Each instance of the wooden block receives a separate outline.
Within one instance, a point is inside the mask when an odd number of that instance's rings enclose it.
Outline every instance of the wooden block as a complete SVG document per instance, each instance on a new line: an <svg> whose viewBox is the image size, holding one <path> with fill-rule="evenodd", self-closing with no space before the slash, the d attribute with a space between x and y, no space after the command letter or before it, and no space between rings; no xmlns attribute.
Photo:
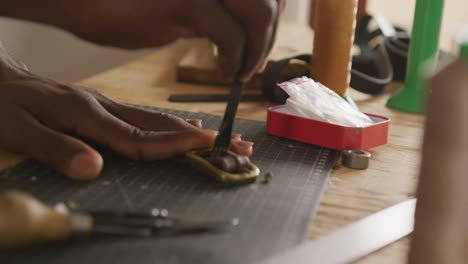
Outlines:
<svg viewBox="0 0 468 264"><path fill-rule="evenodd" d="M225 86L229 84L227 80L223 78L222 73L217 69L216 57L213 46L208 40L199 40L193 42L193 46L185 55L179 63L177 67L176 74L178 82L184 82L196 84L220 85ZM297 77L308 75L310 70L308 65L301 62L291 61L291 63L282 70L277 78L278 82L288 80ZM261 89L262 84L263 72L259 72L247 83L246 88L249 89ZM274 51L270 57L275 57L278 59L288 58L286 57L279 57ZM272 59L268 61L267 68L277 61Z"/></svg>
<svg viewBox="0 0 468 264"><path fill-rule="evenodd" d="M212 44L208 40L205 39L193 42L193 46L184 56L177 67L177 81L181 82L185 82L203 84L223 85L227 83L222 76L220 72L217 68L216 62L217 58L214 54L214 49Z"/></svg>

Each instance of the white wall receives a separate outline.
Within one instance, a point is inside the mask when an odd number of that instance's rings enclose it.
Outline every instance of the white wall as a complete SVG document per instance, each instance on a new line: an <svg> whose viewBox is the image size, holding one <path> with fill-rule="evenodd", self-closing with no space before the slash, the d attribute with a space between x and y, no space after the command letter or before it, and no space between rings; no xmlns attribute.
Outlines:
<svg viewBox="0 0 468 264"><path fill-rule="evenodd" d="M454 50L458 49L453 40L454 35L459 30L462 23L468 23L468 0L445 0L445 4L440 43L441 47L446 50ZM381 13L395 23L400 24L411 30L414 13L415 0L369 0L369 10L374 13Z"/></svg>
<svg viewBox="0 0 468 264"><path fill-rule="evenodd" d="M79 40L70 34L54 28L42 25L26 22L3 18L0 18L0 39L12 55L25 63L35 73L62 81L76 81L119 64L120 64L142 55L148 51L127 51L101 47Z"/></svg>
<svg viewBox="0 0 468 264"><path fill-rule="evenodd" d="M289 20L292 21L296 21L300 23L308 24L309 18L309 16L310 0L286 0L286 7L283 14L283 19Z"/></svg>

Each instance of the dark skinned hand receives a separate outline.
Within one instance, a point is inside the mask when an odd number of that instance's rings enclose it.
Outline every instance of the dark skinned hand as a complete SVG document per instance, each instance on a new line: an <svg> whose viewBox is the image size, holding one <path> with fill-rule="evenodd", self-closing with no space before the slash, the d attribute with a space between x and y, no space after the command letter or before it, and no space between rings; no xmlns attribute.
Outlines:
<svg viewBox="0 0 468 264"><path fill-rule="evenodd" d="M102 169L103 161L101 155L93 148L73 135L104 145L129 158L149 160L170 158L190 150L208 148L212 146L216 133L213 131L201 130L201 120L184 120L175 116L143 109L116 102L90 89L73 85L59 83L30 73L23 65L12 60L3 49L0 49L0 145L28 155L75 179L91 179L97 177ZM239 135L234 135L231 150L244 155L252 155L252 143L241 140Z"/></svg>
<svg viewBox="0 0 468 264"><path fill-rule="evenodd" d="M219 55L219 66L228 78L232 79L237 78L246 82L263 65L274 43L280 13L284 7L285 0L148 0L83 0L79 1L63 0L44 0L39 3L35 0L5 0L0 6L0 14L32 20L50 24L66 29L81 38L103 45L132 49L163 46L180 38L207 37L218 47Z"/></svg>
<svg viewBox="0 0 468 264"><path fill-rule="evenodd" d="M194 149L211 147L215 136L214 132L202 130L199 120L185 121L177 117L138 108L116 102L92 90L72 85L58 83L32 74L21 64L14 61L1 49L0 54L0 122L2 126L0 133L0 145L25 153L74 178L87 179L96 177L102 168L102 159L98 152L82 141L70 135L76 135L107 146L128 157L136 159L163 159ZM207 37L218 46L220 67L228 78L246 81L263 65L274 43L280 13L284 6L285 0L176 0L172 1L154 0L46 0L38 2L33 0L5 0L0 3L0 15L40 22L63 28L84 39L103 45L133 49L162 46L180 38ZM241 141L239 136L235 136L232 150L240 154L251 155L252 143Z"/></svg>

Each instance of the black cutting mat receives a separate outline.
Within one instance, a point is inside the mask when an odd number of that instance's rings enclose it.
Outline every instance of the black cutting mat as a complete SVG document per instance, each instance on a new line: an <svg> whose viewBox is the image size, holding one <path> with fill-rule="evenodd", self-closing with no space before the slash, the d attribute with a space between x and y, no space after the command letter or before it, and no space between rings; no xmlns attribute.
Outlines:
<svg viewBox="0 0 468 264"><path fill-rule="evenodd" d="M107 238L40 246L8 252L0 252L1 263L99 263L103 264L136 263L207 263L252 263L304 241L313 215L334 162L335 153L330 150L267 135L264 122L237 120L234 131L242 134L244 139L255 142L255 150L251 160L258 165L262 173L272 172L275 178L268 184L257 183L235 187L227 187L216 183L194 171L187 165L176 160L145 162L130 161L110 153L104 153L105 165L102 175L96 180L86 183L74 182L30 160L0 174L0 191L14 188L27 191L46 202L71 201L85 208L118 209L127 208L147 210L154 208L166 208L174 214L191 215L202 217L238 218L241 225L224 233L190 235L168 238ZM222 118L209 115L166 110L181 117L202 119L205 128L217 129Z"/></svg>

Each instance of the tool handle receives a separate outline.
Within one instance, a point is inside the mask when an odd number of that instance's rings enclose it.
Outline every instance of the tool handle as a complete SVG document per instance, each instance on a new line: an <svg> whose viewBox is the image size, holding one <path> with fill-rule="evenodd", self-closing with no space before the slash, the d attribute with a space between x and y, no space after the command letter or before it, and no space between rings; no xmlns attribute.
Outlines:
<svg viewBox="0 0 468 264"><path fill-rule="evenodd" d="M71 233L72 227L72 222L69 214L65 212L60 212L49 207L27 194L22 192L14 191L10 191L0 195L0 248L7 248L14 247L40 241L51 240L58 240L66 238Z"/></svg>
<svg viewBox="0 0 468 264"><path fill-rule="evenodd" d="M437 73L429 82L430 99L428 104L422 157L422 161L418 187L418 202L415 217L415 231L412 237L411 250L408 263L417 264L449 263L453 264L468 263L468 255L466 249L468 249L468 208L467 204L468 196L466 189L468 185L468 133L468 124L466 120L468 113L468 106L466 102L468 95L468 62L460 59Z"/></svg>

